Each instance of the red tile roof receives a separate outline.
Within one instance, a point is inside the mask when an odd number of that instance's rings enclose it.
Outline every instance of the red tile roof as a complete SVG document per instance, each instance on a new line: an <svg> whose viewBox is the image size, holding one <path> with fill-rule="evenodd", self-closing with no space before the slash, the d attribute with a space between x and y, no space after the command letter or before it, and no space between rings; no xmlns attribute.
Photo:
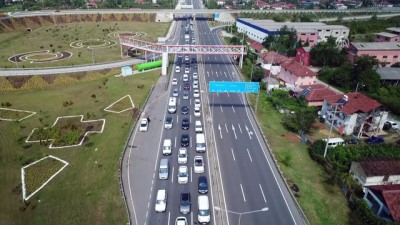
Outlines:
<svg viewBox="0 0 400 225"><path fill-rule="evenodd" d="M314 84L310 85L304 85L299 87L304 90L305 89L309 88L310 90L309 95L308 93L305 97L305 99L309 102L323 101L326 97L334 95L339 95L339 94L327 86L326 86L322 84Z"/></svg>
<svg viewBox="0 0 400 225"><path fill-rule="evenodd" d="M363 169L367 177L376 176L385 176L396 175L400 175L400 159L384 158L366 158L358 161Z"/></svg>
<svg viewBox="0 0 400 225"><path fill-rule="evenodd" d="M308 68L309 67L304 66L297 62L293 60L289 60L281 65L282 67L289 71L294 75L298 77L307 76L317 76L317 73L316 73Z"/></svg>
<svg viewBox="0 0 400 225"><path fill-rule="evenodd" d="M257 0L256 3L257 6L261 8L267 7L270 5L265 2L260 0Z"/></svg>
<svg viewBox="0 0 400 225"><path fill-rule="evenodd" d="M374 192L377 192L378 194L386 204L387 208L388 208L392 217L395 222L400 222L400 184L397 184L393 185L384 185L368 186L368 188Z"/></svg>
<svg viewBox="0 0 400 225"><path fill-rule="evenodd" d="M257 42L253 42L252 44L251 42L251 46L250 44L251 48L253 48L255 50L259 51L263 49L265 47L263 45Z"/></svg>
<svg viewBox="0 0 400 225"><path fill-rule="evenodd" d="M356 112L360 111L366 113L371 111L380 107L382 105L377 101L372 99L358 92L354 92L352 93L347 93L348 99L347 103L342 106L337 107L338 111L341 111L347 115L350 115ZM328 102L329 104L333 104L338 102L338 100L342 99L344 95L339 95L341 96L329 96L325 98Z"/></svg>
<svg viewBox="0 0 400 225"><path fill-rule="evenodd" d="M259 56L263 59L263 63L268 64L274 63L281 64L289 60L290 59L276 52L272 51L269 52L259 54Z"/></svg>

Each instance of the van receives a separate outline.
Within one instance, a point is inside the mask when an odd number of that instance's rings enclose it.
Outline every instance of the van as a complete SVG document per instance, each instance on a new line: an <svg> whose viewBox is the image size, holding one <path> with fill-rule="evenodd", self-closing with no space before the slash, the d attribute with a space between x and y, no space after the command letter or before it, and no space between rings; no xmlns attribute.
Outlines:
<svg viewBox="0 0 400 225"><path fill-rule="evenodd" d="M155 209L156 212L165 212L166 210L167 201L167 197L166 190L158 190L156 198Z"/></svg>
<svg viewBox="0 0 400 225"><path fill-rule="evenodd" d="M199 152L205 152L206 150L205 135L203 133L200 133L196 134L196 151Z"/></svg>
<svg viewBox="0 0 400 225"><path fill-rule="evenodd" d="M167 180L169 175L169 160L166 158L164 158L160 160L159 173L159 179L163 180Z"/></svg>
<svg viewBox="0 0 400 225"><path fill-rule="evenodd" d="M171 139L164 139L162 151L163 155L171 155L172 151L172 143Z"/></svg>
<svg viewBox="0 0 400 225"><path fill-rule="evenodd" d="M203 129L202 124L200 120L196 120L195 123L195 132L198 133L202 133L203 131Z"/></svg>
<svg viewBox="0 0 400 225"><path fill-rule="evenodd" d="M198 222L201 224L206 224L210 222L210 213L209 204L209 200L207 195L200 195L202 196L198 196Z"/></svg>
<svg viewBox="0 0 400 225"><path fill-rule="evenodd" d="M176 111L176 97L170 97L169 99L168 108L168 112L171 113L175 113Z"/></svg>
<svg viewBox="0 0 400 225"><path fill-rule="evenodd" d="M328 147L333 148L337 147L339 145L343 145L343 146L345 145L345 141L341 138L330 138L328 143ZM322 139L326 142L329 140L326 139Z"/></svg>

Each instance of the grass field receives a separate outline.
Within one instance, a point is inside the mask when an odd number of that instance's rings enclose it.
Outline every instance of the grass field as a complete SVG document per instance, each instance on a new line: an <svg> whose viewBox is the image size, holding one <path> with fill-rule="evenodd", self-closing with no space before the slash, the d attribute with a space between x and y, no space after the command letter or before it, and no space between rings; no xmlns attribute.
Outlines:
<svg viewBox="0 0 400 225"><path fill-rule="evenodd" d="M127 224L127 216L118 181L119 158L132 123L132 110L117 114L105 112L104 108L125 95L131 95L136 107L141 107L151 87L158 78L160 71L157 70L124 78L109 77L106 83L104 79L59 86L47 87L39 89L0 93L1 102L8 102L12 104L11 108L36 111L38 114L20 122L12 122L0 121L0 210L0 224L26 225L47 224ZM90 134L88 140L80 147L51 150L47 147L37 143L27 144L24 141L33 128L43 125L52 125L58 116L77 115L83 114L85 119L106 119L104 132L100 134ZM22 201L20 170L22 166L41 158L49 153L66 161L70 164L40 191L31 198L27 204ZM65 101L72 103L68 106L62 106Z"/></svg>
<svg viewBox="0 0 400 225"><path fill-rule="evenodd" d="M153 42L157 42L157 37L164 37L170 25L169 23L110 22L94 23L85 22L77 23L49 26L42 27L31 32L22 32L0 33L0 68L15 68L16 64L12 63L8 59L15 54L20 54L33 51L49 50L51 52L68 51L74 54L69 58L55 62L37 63L31 63L27 61L19 63L18 67L45 67L64 66L85 64L96 63L119 60L121 59L121 52L118 38L108 36L109 33L120 31L145 32L148 36L136 37L135 38ZM92 50L85 48L73 48L69 45L75 41L87 41L93 39L98 39L112 41L117 41L115 45L103 48L98 48L93 50L93 60L92 57Z"/></svg>
<svg viewBox="0 0 400 225"><path fill-rule="evenodd" d="M282 117L266 99L266 94L262 91L260 98L257 117L276 158L279 162L280 167L287 179L300 187L300 196L298 200L311 225L329 225L348 224L349 214L349 209L346 201L343 195L337 186L333 186L325 183L325 180L323 168L312 160L309 155L305 144L297 143L286 137L289 136L294 137L294 135L287 132L283 127L281 123ZM255 105L255 96L250 96L251 104Z"/></svg>

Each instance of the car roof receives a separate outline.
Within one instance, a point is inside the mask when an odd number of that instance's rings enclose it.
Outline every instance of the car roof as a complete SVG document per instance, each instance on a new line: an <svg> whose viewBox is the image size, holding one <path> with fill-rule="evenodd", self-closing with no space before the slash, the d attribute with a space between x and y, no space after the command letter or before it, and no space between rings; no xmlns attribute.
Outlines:
<svg viewBox="0 0 400 225"><path fill-rule="evenodd" d="M198 182L207 182L207 180L206 176L199 176L198 180L200 181Z"/></svg>

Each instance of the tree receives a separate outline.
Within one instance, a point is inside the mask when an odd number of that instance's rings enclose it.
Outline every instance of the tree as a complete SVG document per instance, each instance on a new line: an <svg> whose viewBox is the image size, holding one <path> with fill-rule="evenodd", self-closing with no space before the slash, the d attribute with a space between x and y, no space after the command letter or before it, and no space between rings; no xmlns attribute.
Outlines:
<svg viewBox="0 0 400 225"><path fill-rule="evenodd" d="M5 0L0 0L0 8L5 6Z"/></svg>
<svg viewBox="0 0 400 225"><path fill-rule="evenodd" d="M352 77L355 83L357 83L359 80L360 82L360 77L363 72L370 70L374 70L378 67L379 63L379 61L375 58L372 56L366 55L362 55L358 57L355 59L353 67L351 70Z"/></svg>
<svg viewBox="0 0 400 225"><path fill-rule="evenodd" d="M341 66L346 60L346 55L345 51L341 51L336 45L336 41L334 37L329 37L326 42L321 42L316 45L311 49L310 54L311 60L311 64L324 67L326 66L333 67Z"/></svg>
<svg viewBox="0 0 400 225"><path fill-rule="evenodd" d="M285 116L282 122L285 127L289 130L296 132L300 132L302 131L306 133L311 133L313 132L315 128L314 123L317 117L316 109L313 107L308 107L306 108L300 108L293 114L289 114Z"/></svg>
<svg viewBox="0 0 400 225"><path fill-rule="evenodd" d="M363 72L359 75L359 81L357 82L360 82L365 85L365 88L367 92L371 93L375 93L379 92L380 86L381 86L380 81L380 75L374 70L370 69Z"/></svg>
<svg viewBox="0 0 400 225"><path fill-rule="evenodd" d="M241 43L241 41L238 37L234 36L230 38L230 43L233 45L240 45Z"/></svg>

